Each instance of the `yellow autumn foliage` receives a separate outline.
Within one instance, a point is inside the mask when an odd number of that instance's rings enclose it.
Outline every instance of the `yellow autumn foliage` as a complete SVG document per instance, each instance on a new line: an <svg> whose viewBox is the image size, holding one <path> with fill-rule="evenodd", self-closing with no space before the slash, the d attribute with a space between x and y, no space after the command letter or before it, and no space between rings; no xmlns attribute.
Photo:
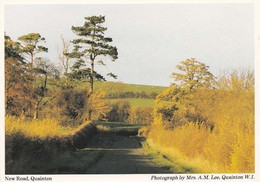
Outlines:
<svg viewBox="0 0 260 182"><path fill-rule="evenodd" d="M220 78L218 82L220 88L209 90L201 90L191 96L188 104L184 108L180 108L180 113L184 113L183 115L186 119L191 117L186 115L193 115L200 116L207 119L207 122L201 122L205 124L199 124L199 120L196 122L183 123L183 125L174 127L174 129L165 128L164 122L162 117L156 117L147 138L152 143L160 150L165 153L174 160L179 160L197 169L201 172L210 173L254 173L255 168L254 151L255 146L254 142L254 86L253 73L248 72L239 74L236 71ZM209 123L214 127L207 127Z"/></svg>

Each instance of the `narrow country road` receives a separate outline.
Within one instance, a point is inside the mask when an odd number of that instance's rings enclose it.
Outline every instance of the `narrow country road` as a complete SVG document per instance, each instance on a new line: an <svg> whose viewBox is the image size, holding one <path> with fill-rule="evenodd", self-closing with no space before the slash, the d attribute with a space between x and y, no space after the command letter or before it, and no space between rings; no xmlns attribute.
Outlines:
<svg viewBox="0 0 260 182"><path fill-rule="evenodd" d="M140 138L135 136L118 136L114 134L98 134L93 137L87 146L81 150L95 152L100 154L98 158L92 165L88 167L85 173L88 174L139 174L160 173L170 173L170 171L161 167L156 166L149 157L145 155L140 142Z"/></svg>

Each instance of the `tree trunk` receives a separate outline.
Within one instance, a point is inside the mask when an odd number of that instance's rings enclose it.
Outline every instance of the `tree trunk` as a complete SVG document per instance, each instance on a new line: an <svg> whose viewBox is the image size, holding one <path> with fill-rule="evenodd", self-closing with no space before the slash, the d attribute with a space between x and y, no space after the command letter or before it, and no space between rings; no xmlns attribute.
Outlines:
<svg viewBox="0 0 260 182"><path fill-rule="evenodd" d="M93 92L94 90L93 86L94 88L94 59L91 59L91 68L90 83L91 88L90 91L90 96Z"/></svg>
<svg viewBox="0 0 260 182"><path fill-rule="evenodd" d="M94 88L94 61L95 57L94 52L94 47L92 43L91 48L91 52L92 52L90 56L91 62L91 68L90 83L91 87L89 96L91 96L93 94ZM89 116L88 120L91 120L92 113L92 109L90 108L88 112L88 118ZM94 41L95 30L94 30L92 38L93 43Z"/></svg>
<svg viewBox="0 0 260 182"><path fill-rule="evenodd" d="M32 55L31 53L31 70L33 70L34 57L33 53Z"/></svg>
<svg viewBox="0 0 260 182"><path fill-rule="evenodd" d="M42 91L40 98L40 100L38 100L35 106L34 114L33 115L33 119L38 119L39 111L45 104L41 104L45 95L45 92L47 84L48 75L46 74L45 73L45 78Z"/></svg>
<svg viewBox="0 0 260 182"><path fill-rule="evenodd" d="M43 91L43 96L46 90L47 84L47 82L48 76L46 72L45 77Z"/></svg>
<svg viewBox="0 0 260 182"><path fill-rule="evenodd" d="M93 94L94 88L94 58L93 60L91 55L91 68L90 83L90 92L89 96L91 96ZM92 109L90 108L88 111L88 120L91 120L92 113Z"/></svg>
<svg viewBox="0 0 260 182"><path fill-rule="evenodd" d="M21 118L25 118L25 110L23 108L20 116Z"/></svg>
<svg viewBox="0 0 260 182"><path fill-rule="evenodd" d="M37 108L34 112L33 120L34 119L38 119L38 114L39 112Z"/></svg>
<svg viewBox="0 0 260 182"><path fill-rule="evenodd" d="M68 72L68 68L66 66L65 70L66 78L66 86L68 89L69 83Z"/></svg>
<svg viewBox="0 0 260 182"><path fill-rule="evenodd" d="M88 112L88 120L91 120L92 116L92 112L91 108Z"/></svg>

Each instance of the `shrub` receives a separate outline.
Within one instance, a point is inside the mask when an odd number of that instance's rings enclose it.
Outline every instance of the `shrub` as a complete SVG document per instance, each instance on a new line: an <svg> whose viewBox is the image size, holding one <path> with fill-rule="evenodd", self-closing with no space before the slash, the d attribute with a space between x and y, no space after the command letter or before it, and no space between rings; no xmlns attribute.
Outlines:
<svg viewBox="0 0 260 182"><path fill-rule="evenodd" d="M144 108L131 108L129 102L127 101L117 101L119 102L111 103L111 110L104 116L105 120L115 122L124 122L134 124L140 124L145 125L150 124L153 120L153 108L148 108L150 107Z"/></svg>
<svg viewBox="0 0 260 182"><path fill-rule="evenodd" d="M138 124L147 125L152 123L153 119L153 108L148 108L149 107L145 108L131 108L129 117L128 117L126 121L127 123Z"/></svg>
<svg viewBox="0 0 260 182"><path fill-rule="evenodd" d="M110 112L112 107L109 103L104 100L106 93L107 92L96 92L92 94L91 95L89 99L88 110L92 111L91 112L91 119L94 120L107 120L106 115Z"/></svg>
<svg viewBox="0 0 260 182"><path fill-rule="evenodd" d="M128 119L130 112L130 106L128 102L126 101L118 101L120 102L113 103L111 104L112 108L111 108L110 112L107 113L106 117L108 121L117 122L124 122Z"/></svg>
<svg viewBox="0 0 260 182"><path fill-rule="evenodd" d="M83 121L87 119L87 114L89 114L85 111L88 109L89 101L88 94L87 90L81 89L68 89L64 90L58 90L52 94L55 94L55 99L48 103L48 107L45 107L40 113L39 119L40 118L55 118L58 120L62 121L62 123L66 126L79 126Z"/></svg>
<svg viewBox="0 0 260 182"><path fill-rule="evenodd" d="M158 94L159 93L153 92L151 92L148 96L148 98L155 99L156 99L156 98Z"/></svg>

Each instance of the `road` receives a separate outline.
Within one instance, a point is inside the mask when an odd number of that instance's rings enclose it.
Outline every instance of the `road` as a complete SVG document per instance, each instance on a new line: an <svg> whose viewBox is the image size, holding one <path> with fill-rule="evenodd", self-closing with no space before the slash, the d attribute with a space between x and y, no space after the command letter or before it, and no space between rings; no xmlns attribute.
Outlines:
<svg viewBox="0 0 260 182"><path fill-rule="evenodd" d="M140 142L141 138L134 136L120 136L113 134L98 134L94 136L86 147L86 148L80 150L89 151L99 153L98 157L99 156L93 164L89 166L85 172L85 174L142 174L163 173L170 173L170 170L157 166L153 163L149 157L145 155Z"/></svg>

